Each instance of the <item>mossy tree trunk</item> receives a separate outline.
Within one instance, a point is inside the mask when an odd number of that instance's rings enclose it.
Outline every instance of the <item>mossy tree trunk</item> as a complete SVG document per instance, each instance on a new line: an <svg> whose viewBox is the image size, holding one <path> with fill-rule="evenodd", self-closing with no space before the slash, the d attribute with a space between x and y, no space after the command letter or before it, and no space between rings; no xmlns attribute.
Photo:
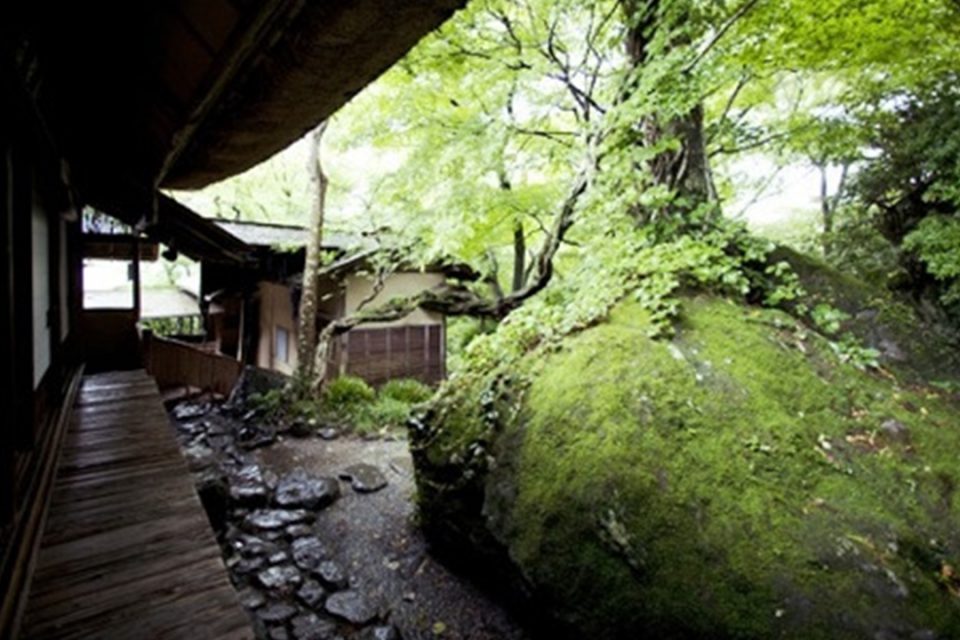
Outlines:
<svg viewBox="0 0 960 640"><path fill-rule="evenodd" d="M321 149L322 139L327 127L327 122L323 121L312 133L309 161L309 168L313 193L313 200L303 276L302 292L299 310L298 343L298 361L297 374L302 381L311 381L316 373L314 364L318 338L316 321L319 292L319 272L322 265L322 245L326 195L328 183L328 179L323 170L321 159Z"/></svg>
<svg viewBox="0 0 960 640"><path fill-rule="evenodd" d="M672 215L690 214L705 204L718 202L707 153L703 105L698 103L687 108L679 116L663 116L657 113L644 116L639 123L639 144L654 149L668 139L674 139L678 145L655 154L646 167L655 186L665 186L676 196L673 205L669 208ZM668 53L672 49L689 45L689 36L665 18L668 10L671 16L682 15L682 0L620 0L627 26L626 49L628 57L638 74L642 74L644 66L651 62L653 56ZM634 213L641 222L652 222L661 213L637 206ZM690 69L681 69L677 73L690 74ZM672 23L683 22L674 17Z"/></svg>

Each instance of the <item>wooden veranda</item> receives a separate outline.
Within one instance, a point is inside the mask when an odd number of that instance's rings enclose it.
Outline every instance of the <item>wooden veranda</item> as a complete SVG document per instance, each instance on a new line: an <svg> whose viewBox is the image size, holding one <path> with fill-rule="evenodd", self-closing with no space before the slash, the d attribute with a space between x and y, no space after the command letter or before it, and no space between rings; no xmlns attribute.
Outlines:
<svg viewBox="0 0 960 640"><path fill-rule="evenodd" d="M21 632L25 638L253 638L252 626L228 580L221 553L202 508L153 379L142 371L89 375L83 381L63 447Z"/></svg>

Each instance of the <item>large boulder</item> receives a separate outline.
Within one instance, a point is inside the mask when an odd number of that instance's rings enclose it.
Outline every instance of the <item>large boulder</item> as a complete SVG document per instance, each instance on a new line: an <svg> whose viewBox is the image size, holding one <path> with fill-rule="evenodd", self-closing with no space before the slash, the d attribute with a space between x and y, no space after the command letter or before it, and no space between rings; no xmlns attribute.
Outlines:
<svg viewBox="0 0 960 640"><path fill-rule="evenodd" d="M494 568L542 613L548 637L607 639L639 638L960 638L960 410L948 392L886 370L860 370L844 359L829 341L786 314L704 296L684 300L682 321L673 340L651 340L646 312L629 301L614 309L607 321L566 339L560 348L536 348L508 370L469 374L450 382L430 412L411 428L422 521L436 545L462 559L469 550L476 570L489 574Z"/></svg>

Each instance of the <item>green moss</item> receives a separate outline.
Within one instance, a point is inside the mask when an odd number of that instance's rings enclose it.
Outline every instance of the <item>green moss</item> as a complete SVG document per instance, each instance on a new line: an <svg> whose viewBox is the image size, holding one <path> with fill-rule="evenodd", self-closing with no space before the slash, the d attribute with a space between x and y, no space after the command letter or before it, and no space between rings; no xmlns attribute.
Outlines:
<svg viewBox="0 0 960 640"><path fill-rule="evenodd" d="M899 299L887 291L875 288L853 277L830 268L815 258L781 247L771 254L771 261L782 260L790 264L807 294L802 301L811 308L819 304L827 304L844 312L850 317L842 325L842 331L850 333L865 344L880 351L882 363L902 377L917 382L935 380L960 381L960 353L957 349L956 338L948 329L934 322L920 318L916 312L905 300Z"/></svg>
<svg viewBox="0 0 960 640"><path fill-rule="evenodd" d="M469 443L503 440L516 444L487 476L486 521L525 576L583 638L631 638L641 631L663 637L800 638L870 637L882 630L897 634L929 629L943 636L960 636L960 602L936 581L941 566L960 564L960 509L953 494L960 481L960 439L954 406L927 388L904 389L884 375L864 373L838 361L824 339L798 326L789 316L704 297L685 301L684 321L672 342L650 340L648 320L635 304L620 305L607 322L569 339L558 352L532 354L508 382L492 373L481 385L496 397L498 385L515 389L510 403L451 401L479 391L477 378L447 392L435 430L421 449L420 478L440 484L443 476L428 469L451 469L464 462ZM893 419L907 428L906 435L891 433Z"/></svg>

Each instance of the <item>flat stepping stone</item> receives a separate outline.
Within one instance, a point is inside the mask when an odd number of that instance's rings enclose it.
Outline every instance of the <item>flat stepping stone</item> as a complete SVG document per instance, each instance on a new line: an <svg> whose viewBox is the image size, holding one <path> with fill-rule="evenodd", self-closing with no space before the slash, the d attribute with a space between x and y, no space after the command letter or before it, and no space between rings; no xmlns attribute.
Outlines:
<svg viewBox="0 0 960 640"><path fill-rule="evenodd" d="M294 562L299 568L305 571L315 571L323 561L327 560L330 556L329 550L326 545L315 536L308 536L295 540L291 546L291 551Z"/></svg>
<svg viewBox="0 0 960 640"><path fill-rule="evenodd" d="M294 617L298 612L298 608L285 603L274 603L257 612L257 616L266 623L271 624L280 624Z"/></svg>
<svg viewBox="0 0 960 640"><path fill-rule="evenodd" d="M360 493L369 493L377 491L385 487L388 483L386 477L377 467L367 464L356 464L348 467L340 473L340 478L351 482L353 489Z"/></svg>
<svg viewBox="0 0 960 640"><path fill-rule="evenodd" d="M333 561L328 560L320 563L314 571L314 575L319 578L324 585L334 591L345 589L349 586L349 580L345 572L339 564Z"/></svg>
<svg viewBox="0 0 960 640"><path fill-rule="evenodd" d="M291 565L280 565L271 567L262 571L257 574L257 579L260 585L269 590L277 593L283 595L292 593L302 582L302 577L297 568Z"/></svg>
<svg viewBox="0 0 960 640"><path fill-rule="evenodd" d="M311 609L315 609L321 605L327 594L326 590L316 580L306 580L297 592L296 595L298 599Z"/></svg>
<svg viewBox="0 0 960 640"><path fill-rule="evenodd" d="M258 591L252 589L247 589L237 595L242 606L248 610L257 609L263 606L266 602L266 598Z"/></svg>
<svg viewBox="0 0 960 640"><path fill-rule="evenodd" d="M402 637L398 629L392 625L380 625L382 626L369 627L359 636L359 640L402 640Z"/></svg>
<svg viewBox="0 0 960 640"><path fill-rule="evenodd" d="M314 476L301 469L296 469L281 477L277 485L275 503L280 507L295 507L316 510L327 506L335 501L340 495L340 487L338 482L333 478Z"/></svg>
<svg viewBox="0 0 960 640"><path fill-rule="evenodd" d="M334 637L336 630L336 625L331 621L322 619L314 613L308 613L296 617L291 621L291 625L293 637L297 640L327 640Z"/></svg>
<svg viewBox="0 0 960 640"><path fill-rule="evenodd" d="M332 594L327 598L326 607L327 612L334 616L356 625L364 625L372 621L378 613L367 598L357 591L348 590Z"/></svg>
<svg viewBox="0 0 960 640"><path fill-rule="evenodd" d="M244 524L248 529L261 530L275 530L283 528L289 525L302 523L310 520L313 518L312 514L305 510L299 509L294 510L276 509L259 509L247 515L244 520Z"/></svg>

